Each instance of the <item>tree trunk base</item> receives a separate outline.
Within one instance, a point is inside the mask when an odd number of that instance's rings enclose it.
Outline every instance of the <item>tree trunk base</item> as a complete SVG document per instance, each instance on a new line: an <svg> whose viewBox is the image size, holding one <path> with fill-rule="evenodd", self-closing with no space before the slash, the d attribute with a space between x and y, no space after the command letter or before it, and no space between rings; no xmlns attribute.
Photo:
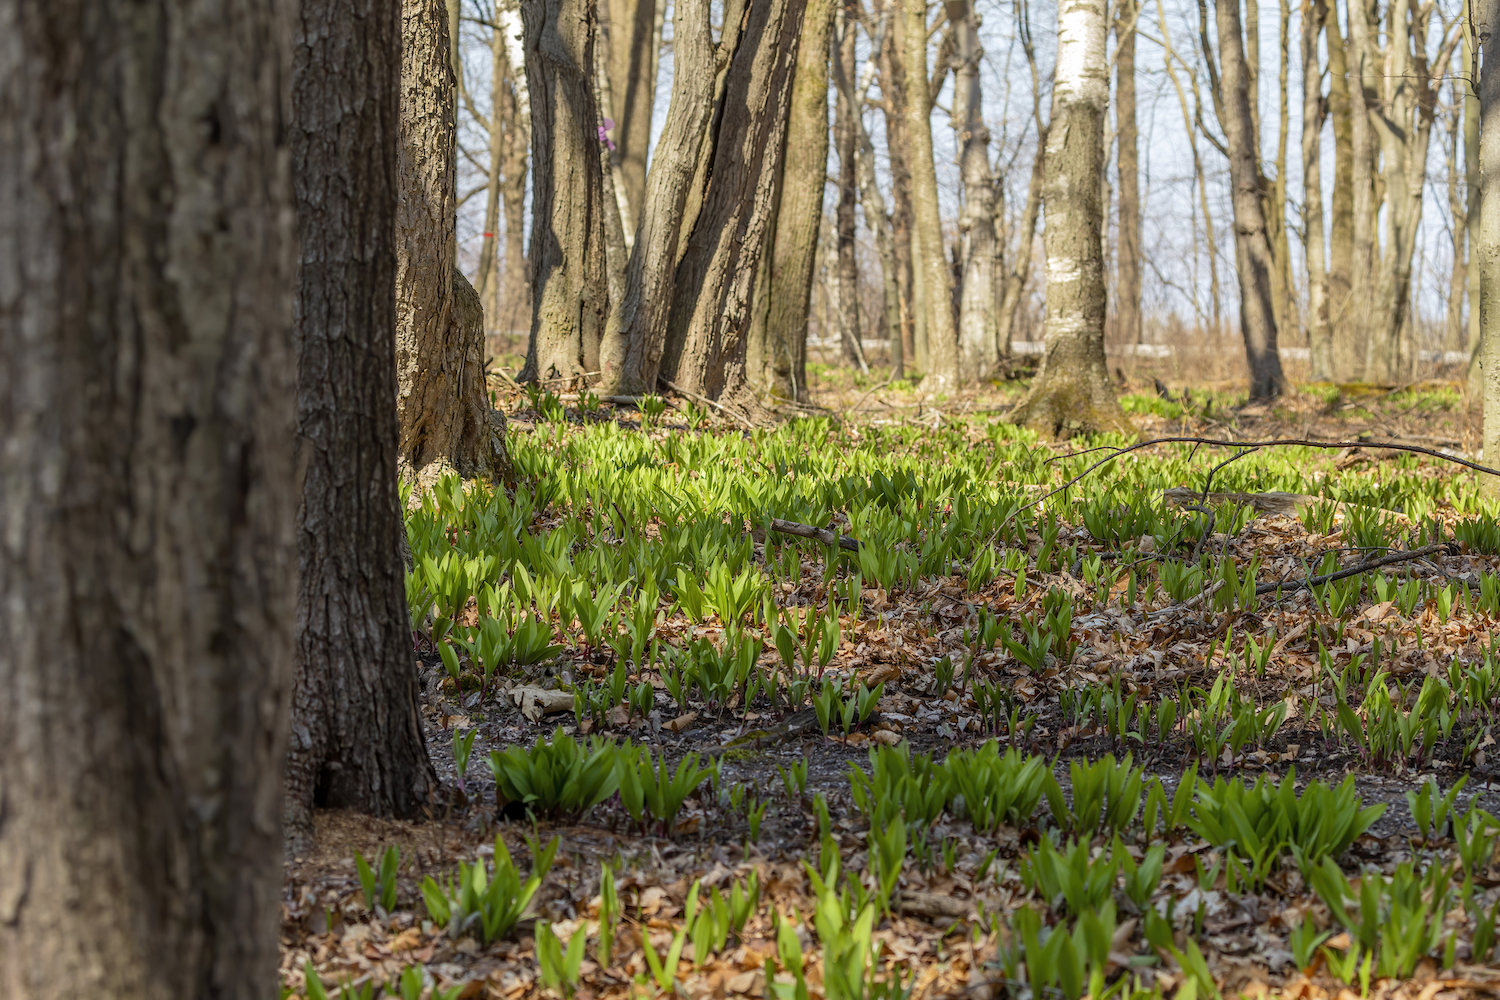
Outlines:
<svg viewBox="0 0 1500 1000"><path fill-rule="evenodd" d="M1009 415L1009 422L1032 429L1052 439L1065 440L1088 434L1110 432L1133 436L1137 431L1119 405L1108 385L1094 386L1088 384L1091 380L1072 377L1049 377L1044 373L1039 376L1026 396Z"/></svg>

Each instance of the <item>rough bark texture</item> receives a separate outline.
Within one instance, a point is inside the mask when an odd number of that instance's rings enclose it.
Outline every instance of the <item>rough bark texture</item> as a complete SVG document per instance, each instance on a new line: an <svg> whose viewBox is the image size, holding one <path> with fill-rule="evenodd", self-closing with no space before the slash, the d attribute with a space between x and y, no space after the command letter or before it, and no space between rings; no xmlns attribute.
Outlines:
<svg viewBox="0 0 1500 1000"><path fill-rule="evenodd" d="M953 277L943 243L930 116L932 102L927 74L927 30L923 0L902 0L904 23L904 52L907 68L907 135L909 142L916 257L913 265L921 269L921 291L925 304L928 373L923 385L928 392L950 392L958 386L958 346L953 304Z"/></svg>
<svg viewBox="0 0 1500 1000"><path fill-rule="evenodd" d="M835 138L839 160L839 196L835 220L838 296L836 319L844 360L868 371L861 340L859 270L856 249L859 186L857 168L858 130L855 124L861 106L850 100L848 86L838 85L835 106ZM858 4L845 2L840 12L838 31L830 50L839 80L847 80L854 72L858 11Z"/></svg>
<svg viewBox="0 0 1500 1000"><path fill-rule="evenodd" d="M534 305L528 354L522 380L572 379L597 370L608 305L606 278L605 207L597 112L594 95L593 0L522 0L527 73L532 125L532 234L529 258Z"/></svg>
<svg viewBox="0 0 1500 1000"><path fill-rule="evenodd" d="M1314 71L1318 65L1318 40L1329 11L1322 0L1304 0L1301 11L1304 87L1302 148L1305 195L1303 209L1303 221L1308 289L1308 327L1311 375L1314 380L1331 379L1333 372L1333 345L1328 313L1328 280L1325 258L1325 236L1321 181L1321 135L1325 117L1320 74Z"/></svg>
<svg viewBox="0 0 1500 1000"><path fill-rule="evenodd" d="M1250 98L1250 77L1243 45L1238 5L1231 3L1215 4L1222 86L1221 126L1224 130L1229 162L1237 271L1240 291L1240 323L1250 377L1250 400L1264 400L1279 397L1287 387L1278 355L1273 280L1275 262L1268 239L1258 164L1258 145Z"/></svg>
<svg viewBox="0 0 1500 1000"><path fill-rule="evenodd" d="M301 853L312 837L312 807L348 808L383 816L413 816L436 784L420 724L402 561L397 459L394 230L397 190L396 138L399 131L400 11L383 0L303 0L294 58L292 143L301 265L297 309L297 460L306 475L297 519L299 568L296 660L286 778L287 849Z"/></svg>
<svg viewBox="0 0 1500 1000"><path fill-rule="evenodd" d="M1135 75L1136 25L1140 0L1123 0L1116 21L1116 96L1118 196L1117 293L1115 307L1119 338L1124 344L1143 343L1141 303L1141 225L1139 183L1137 110Z"/></svg>
<svg viewBox="0 0 1500 1000"><path fill-rule="evenodd" d="M272 0L2 0L0 13L0 393L0 801L0 996L38 1000L91 997L262 998L275 995L281 880L281 805L295 594L294 364L290 339L294 256L285 126L292 7Z"/></svg>
<svg viewBox="0 0 1500 1000"><path fill-rule="evenodd" d="M979 67L983 54L979 38L977 18L971 0L953 0L947 4L947 15L956 35L958 60L955 70L955 116L962 110L958 123L961 145L960 170L964 199L959 224L959 259L961 271L958 328L958 370L965 383L993 377L999 364L998 321L995 274L996 250L995 213L995 189L987 156L990 133L984 121Z"/></svg>
<svg viewBox="0 0 1500 1000"><path fill-rule="evenodd" d="M404 0L402 10L402 64L398 164L399 196L396 229L397 403L401 434L398 459L406 474L416 475L436 464L467 477L482 474L509 480L513 474L505 442L503 417L491 407L484 376L482 308L478 295L454 264L456 240L456 182L455 83L450 58L447 9L442 0Z"/></svg>
<svg viewBox="0 0 1500 1000"><path fill-rule="evenodd" d="M1103 132L1109 87L1105 54L1106 21L1104 0L1063 0L1058 12L1058 53L1053 106L1046 147L1046 223L1044 234L1047 264L1045 348L1038 376L1010 419L1053 436L1064 437L1095 431L1133 431L1112 391L1103 350L1106 292L1101 239L1104 211L1102 200Z"/></svg>
<svg viewBox="0 0 1500 1000"><path fill-rule="evenodd" d="M912 249L912 214L909 145L907 135L905 71L900 42L904 18L900 9L900 0L886 0L892 11L891 31L886 35L880 62L880 77L889 161L892 198L892 251L895 264L900 313L899 334L905 368L917 367L915 294Z"/></svg>
<svg viewBox="0 0 1500 1000"><path fill-rule="evenodd" d="M713 112L715 81L715 57L708 0L679 0L674 6L674 57L673 92L648 177L639 223L626 269L624 298L610 311L600 351L603 394L636 395L655 391L676 284L679 246L684 237L683 219L697 165L698 155Z"/></svg>
<svg viewBox="0 0 1500 1000"><path fill-rule="evenodd" d="M612 133L617 149L610 155L622 178L621 191L626 208L622 213L622 222L629 238L633 238L644 198L661 32L661 0L605 0L601 8L607 8L610 35L607 71L616 126Z"/></svg>
<svg viewBox="0 0 1500 1000"><path fill-rule="evenodd" d="M751 0L745 7L743 37L734 50L714 134L706 185L678 270L662 370L667 378L691 392L713 399L738 397L746 388L745 355L753 285L775 205L795 68L806 0Z"/></svg>
<svg viewBox="0 0 1500 1000"><path fill-rule="evenodd" d="M798 47L786 133L786 148L771 231L768 238L769 253L762 266L755 295L765 297L750 328L746 358L747 377L757 396L766 401L806 400L806 340L829 153L829 37L836 7L834 0L808 0Z"/></svg>
<svg viewBox="0 0 1500 1000"><path fill-rule="evenodd" d="M1481 285L1481 327L1483 395L1483 454L1492 458L1500 453L1500 32L1493 28L1500 23L1500 0L1473 0L1478 13L1477 22L1490 28L1481 37L1484 56L1479 98L1481 113L1479 160L1481 201L1479 235L1475 248ZM1500 479L1484 476L1481 487L1491 498L1500 492Z"/></svg>

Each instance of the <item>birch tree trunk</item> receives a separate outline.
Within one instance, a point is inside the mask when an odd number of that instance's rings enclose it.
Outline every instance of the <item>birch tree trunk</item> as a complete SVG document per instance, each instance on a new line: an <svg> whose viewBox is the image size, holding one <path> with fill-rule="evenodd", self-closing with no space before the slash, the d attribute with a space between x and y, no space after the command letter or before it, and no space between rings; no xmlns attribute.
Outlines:
<svg viewBox="0 0 1500 1000"><path fill-rule="evenodd" d="M947 4L947 16L956 34L958 62L955 68L954 117L959 119L961 140L960 169L964 198L959 225L959 252L961 272L958 331L958 368L964 382L976 382L994 376L999 364L998 323L995 274L996 236L994 223L995 193L988 157L989 131L984 121L979 66L983 53L979 39L977 19L971 0L953 0Z"/></svg>
<svg viewBox="0 0 1500 1000"><path fill-rule="evenodd" d="M1123 0L1116 18L1116 118L1118 125L1118 198L1117 299L1115 306L1120 340L1127 344L1144 343L1141 310L1141 271L1140 248L1141 230L1135 66L1136 19L1139 11L1139 0Z"/></svg>
<svg viewBox="0 0 1500 1000"><path fill-rule="evenodd" d="M296 492L291 294L296 278L286 134L293 7L273 0L0 0L0 417L0 777L0 996L41 1000L90 997L263 998L276 995L281 886L281 802L294 626Z"/></svg>
<svg viewBox="0 0 1500 1000"><path fill-rule="evenodd" d="M660 369L675 290L680 246L686 235L684 221L698 160L714 107L715 57L708 0L676 0L674 7L673 57L674 61L673 88L667 115L647 179L640 219L627 266L623 301L611 307L600 352L602 390L605 394L636 395L654 392Z"/></svg>
<svg viewBox="0 0 1500 1000"><path fill-rule="evenodd" d="M530 277L530 264L527 260L524 239L524 218L531 135L530 101L526 78L524 52L524 28L521 22L519 0L500 0L497 12L505 51L507 87L502 94L501 117L504 124L501 175L501 188L505 219L504 240L504 272L498 287L498 326L508 334L529 330L532 312Z"/></svg>
<svg viewBox="0 0 1500 1000"><path fill-rule="evenodd" d="M395 345L395 256L391 253L396 217L401 27L397 9L376 0L303 0L293 71L293 147L301 255L298 307L298 465L306 470L297 533L299 552L297 639L285 800L288 854L304 853L312 838L312 807L348 808L383 816L415 816L437 785L421 729L401 552L403 531L398 493ZM359 103L344 100L350 92L364 95Z"/></svg>
<svg viewBox="0 0 1500 1000"><path fill-rule="evenodd" d="M797 41L797 60L786 127L786 146L767 245L769 253L762 263L756 294L764 290L763 307L749 329L746 365L748 380L759 398L773 402L806 399L805 349L829 154L829 122L828 111L830 30L837 6L836 0L808 0L801 37Z"/></svg>
<svg viewBox="0 0 1500 1000"><path fill-rule="evenodd" d="M594 9L592 0L522 0L527 76L532 118L532 237L529 257L534 304L527 361L521 380L578 380L586 373L599 371L600 343L608 310L604 217L606 209L600 155L599 120L594 97Z"/></svg>
<svg viewBox="0 0 1500 1000"><path fill-rule="evenodd" d="M906 132L910 145L914 233L915 237L914 266L921 268L921 293L925 301L928 370L923 387L930 393L952 392L958 385L958 350L953 303L953 276L943 244L930 116L932 101L927 73L927 27L923 0L901 0L904 19L904 52L906 67Z"/></svg>
<svg viewBox="0 0 1500 1000"><path fill-rule="evenodd" d="M508 480L514 475L505 442L503 416L491 407L485 383L483 313L477 293L456 266L456 124L455 83L450 56L447 7L441 0L404 0L402 10L401 118L398 158L399 199L396 226L396 319L397 406L401 432L398 458L405 474L417 474L436 464L466 477L487 476Z"/></svg>
<svg viewBox="0 0 1500 1000"><path fill-rule="evenodd" d="M744 366L753 285L775 209L801 31L806 0L751 0L746 4L743 36L733 52L712 144L700 211L691 214L694 222L678 269L662 369L664 376L688 391L716 400L723 398L754 406Z"/></svg>
<svg viewBox="0 0 1500 1000"><path fill-rule="evenodd" d="M1301 50L1303 74L1302 152L1304 180L1303 222L1308 283L1308 322L1311 378L1315 381L1331 379L1333 371L1333 345L1328 313L1328 290L1321 174L1321 138L1325 116L1317 43L1329 11L1322 0L1303 0L1300 14L1302 27Z"/></svg>
<svg viewBox="0 0 1500 1000"><path fill-rule="evenodd" d="M1287 388L1278 353L1274 298L1274 271L1276 264L1268 238L1258 165L1258 143L1251 111L1250 86L1237 3L1215 4L1222 88L1222 120L1229 160L1237 271L1240 291L1240 324L1250 372L1250 401L1275 399Z"/></svg>
<svg viewBox="0 0 1500 1000"><path fill-rule="evenodd" d="M1047 266L1045 348L1039 373L1009 419L1057 438L1098 431L1133 431L1112 391L1104 353L1106 293L1102 246L1103 135L1109 88L1105 51L1107 28L1104 0L1064 0L1058 11L1058 52L1053 105L1046 150L1046 224L1044 232Z"/></svg>

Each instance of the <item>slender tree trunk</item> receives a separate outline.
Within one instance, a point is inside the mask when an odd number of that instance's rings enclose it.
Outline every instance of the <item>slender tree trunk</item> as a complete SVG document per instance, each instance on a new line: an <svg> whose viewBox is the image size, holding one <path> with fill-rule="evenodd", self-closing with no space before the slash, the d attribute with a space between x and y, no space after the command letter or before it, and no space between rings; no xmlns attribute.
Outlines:
<svg viewBox="0 0 1500 1000"><path fill-rule="evenodd" d="M1258 166L1258 144L1251 112L1250 87L1237 4L1220 2L1215 8L1222 81L1222 119L1229 159L1236 256L1240 293L1240 322L1250 376L1250 400L1269 400L1281 395L1286 387L1277 349L1273 275L1276 264L1268 239Z"/></svg>
<svg viewBox="0 0 1500 1000"><path fill-rule="evenodd" d="M910 143L915 265L921 269L921 293L925 301L928 370L923 386L931 393L950 392L958 386L958 349L953 304L953 278L943 244L929 108L933 105L927 73L927 30L923 0L901 0L904 19L904 52L907 69L907 137Z"/></svg>
<svg viewBox="0 0 1500 1000"><path fill-rule="evenodd" d="M715 59L708 0L678 0L674 5L674 65L672 97L647 180L639 224L626 270L624 298L610 312L601 349L602 388L608 394L635 395L654 392L661 364L675 289L681 242L685 239L684 218L702 145L714 109Z"/></svg>
<svg viewBox="0 0 1500 1000"><path fill-rule="evenodd" d="M90 997L261 998L275 995L281 888L281 811L295 595L294 361L290 321L296 262L285 133L293 7L271 0L63 0L43 4L2 0L0 17L0 391L0 705L0 996L41 1000Z"/></svg>
<svg viewBox="0 0 1500 1000"><path fill-rule="evenodd" d="M486 331L496 329L499 317L497 252L503 178L506 124L501 114L506 105L507 71L503 31L497 26L491 29L491 106L488 127L489 162L484 223L477 275L477 289L486 314Z"/></svg>
<svg viewBox="0 0 1500 1000"><path fill-rule="evenodd" d="M762 263L759 286L764 288L763 308L750 326L746 365L749 382L759 397L770 401L807 400L805 348L820 229L829 150L828 92L830 31L837 6L836 0L808 0L800 39L786 131L786 146L767 245L770 253Z"/></svg>
<svg viewBox="0 0 1500 1000"><path fill-rule="evenodd" d="M532 104L532 239L529 257L534 301L529 349L522 380L576 379L599 369L600 343L608 310L604 198L598 116L594 97L593 0L522 0L528 89Z"/></svg>
<svg viewBox="0 0 1500 1000"><path fill-rule="evenodd" d="M616 184L621 187L622 223L629 243L633 238L645 195L648 155L655 95L663 0L606 0L601 6L601 18L607 15L610 36L607 75L612 98L611 117L617 122L612 134L618 148L610 154L620 176Z"/></svg>
<svg viewBox="0 0 1500 1000"><path fill-rule="evenodd" d="M399 460L407 474L418 474L435 463L465 476L487 475L509 481L513 475L505 440L503 416L491 407L485 383L483 313L478 295L456 266L456 131L455 80L450 59L447 10L441 0L403 0L401 122L398 164L400 191L396 227L396 317L397 403L401 432Z"/></svg>
<svg viewBox="0 0 1500 1000"><path fill-rule="evenodd" d="M1444 352L1458 352L1463 349L1466 338L1464 319L1465 290L1467 283L1467 257L1466 228L1463 222L1466 216L1466 189L1460 163L1462 144L1464 93L1466 85L1459 76L1452 77L1453 110L1446 122L1448 135L1444 150L1445 155L1453 257L1450 272L1450 284L1443 342Z"/></svg>
<svg viewBox="0 0 1500 1000"><path fill-rule="evenodd" d="M979 66L983 55L972 0L954 0L947 4L947 15L956 35L957 57L953 114L961 138L960 171L964 197L959 226L959 259L961 271L958 330L958 369L965 383L992 377L999 365L998 318L995 275L996 237L994 222L995 194L988 156L990 133L984 121Z"/></svg>
<svg viewBox="0 0 1500 1000"><path fill-rule="evenodd" d="M601 144L598 150L601 167L601 203L608 299L611 309L623 299L625 274L629 251L634 232L632 221L635 214L627 199L625 179L618 156L618 146L608 137L616 115L609 74L610 46L608 21L601 21L596 40L594 60L597 112L601 120ZM607 4L597 9L606 13Z"/></svg>
<svg viewBox="0 0 1500 1000"><path fill-rule="evenodd" d="M1028 188L1027 198L1016 234L1014 251L1008 254L1001 264L1002 273L998 322L998 336L1002 355L1009 358L1015 320L1026 286L1030 279L1036 232L1046 175L1046 151L1049 135L1049 125L1043 116L1042 99L1042 83L1038 67L1030 22L1029 3L1018 3L1017 31L1027 62L1032 84L1032 117L1037 129L1036 148ZM997 220L1003 211L1003 187L997 187L996 208ZM999 241L1002 251L1007 249L1009 236Z"/></svg>
<svg viewBox="0 0 1500 1000"><path fill-rule="evenodd" d="M1270 183L1262 176L1261 183L1267 203L1268 234L1274 263L1272 288L1277 330L1285 333L1296 328L1298 319L1296 294L1291 272L1290 239L1287 218L1287 170L1290 135L1289 93L1290 39L1290 0L1280 0L1279 18L1278 101L1278 139L1276 159L1276 178Z"/></svg>
<svg viewBox="0 0 1500 1000"><path fill-rule="evenodd" d="M1325 115L1318 61L1318 39L1329 12L1323 0L1303 0L1301 11L1303 80L1302 147L1304 186L1303 222L1308 283L1308 320L1311 376L1314 381L1331 379L1333 371L1333 345L1328 313L1328 278L1326 265L1321 173L1321 138Z"/></svg>
<svg viewBox="0 0 1500 1000"><path fill-rule="evenodd" d="M414 816L436 785L420 723L400 546L402 524L397 487L398 425L395 410L395 258L391 252L396 218L401 28L397 9L376 0L303 0L293 73L293 145L301 257L298 309L298 465L306 471L297 517L299 560L296 664L286 778L286 821L289 853L304 853L311 840L313 806L349 808L384 816ZM364 95L359 103L344 100L350 92Z"/></svg>
<svg viewBox="0 0 1500 1000"><path fill-rule="evenodd" d="M529 330L532 311L529 261L526 256L524 237L524 216L531 134L530 103L524 64L524 29L520 17L519 0L501 0L498 11L506 62L506 88L502 95L503 146L502 155L502 197L505 221L504 238L504 273L498 287L498 315L500 328L510 335Z"/></svg>
<svg viewBox="0 0 1500 1000"><path fill-rule="evenodd" d="M836 90L835 132L839 159L839 198L836 216L838 286L840 290L838 318L841 346L845 360L864 371L868 370L861 341L861 326L859 302L859 270L856 254L858 187L856 156L858 137L854 119L860 109L850 99L850 87L841 83ZM843 6L832 51L839 77L846 80L854 74L858 4L846 1Z"/></svg>
<svg viewBox="0 0 1500 1000"><path fill-rule="evenodd" d="M911 178L906 106L905 68L901 40L904 36L901 0L885 0L892 12L891 30L885 37L880 66L880 75L892 192L892 239L901 312L900 336L905 366L922 370L922 361L918 359L916 346L917 321L915 274L913 264Z"/></svg>
<svg viewBox="0 0 1500 1000"><path fill-rule="evenodd" d="M870 42L870 52L865 69L857 82L847 76L839 81L840 86L854 88L842 99L852 110L849 121L856 140L855 162L860 196L867 222L873 232L882 275L882 305L880 334L889 344L892 378L904 377L905 359L901 334L902 308L893 227L884 197L878 185L875 170L875 151L861 114L866 91L873 81L888 35L891 11L888 4L880 11Z"/></svg>
<svg viewBox="0 0 1500 1000"><path fill-rule="evenodd" d="M1335 4L1326 20L1326 43L1329 61L1328 113L1334 136L1334 180L1330 204L1328 296L1329 327L1332 346L1331 372L1335 381L1347 381L1354 377L1357 352L1355 348L1353 285L1355 191L1352 93L1356 83L1350 79L1348 49L1341 31Z"/></svg>
<svg viewBox="0 0 1500 1000"><path fill-rule="evenodd" d="M1484 427L1483 454L1492 462L1500 452L1500 32L1494 29L1500 22L1500 0L1472 0L1478 8L1477 23L1482 26L1483 62L1479 99L1481 116L1479 162L1481 200L1479 239L1475 245L1481 288L1481 329ZM1493 477L1483 477L1481 489L1491 498L1500 492L1500 483Z"/></svg>
<svg viewBox="0 0 1500 1000"><path fill-rule="evenodd" d="M662 370L668 379L685 389L712 399L725 398L750 404L745 362L753 284L777 201L797 57L806 0L752 0L746 5L744 32L732 55L712 144L706 185L678 270Z"/></svg>
<svg viewBox="0 0 1500 1000"><path fill-rule="evenodd" d="M1140 250L1141 224L1139 192L1138 139L1135 74L1135 27L1139 0L1123 0L1115 23L1116 41L1116 118L1118 125L1118 268L1116 313L1120 340L1125 343L1138 344L1144 342L1141 312L1141 269Z"/></svg>
<svg viewBox="0 0 1500 1000"><path fill-rule="evenodd" d="M1462 36L1460 76L1464 93L1463 112L1464 165L1467 194L1465 224L1470 263L1467 283L1468 311L1466 348L1470 355L1468 378L1470 390L1482 396L1482 389L1478 363L1481 356L1481 262L1479 235L1481 199L1479 162L1480 144L1479 60L1474 38L1465 30ZM1465 0L1463 11L1464 24L1468 24L1471 0Z"/></svg>
<svg viewBox="0 0 1500 1000"><path fill-rule="evenodd" d="M1347 50L1349 58L1352 212L1350 274L1350 298L1347 311L1349 336L1346 342L1336 341L1336 348L1343 347L1339 367L1342 376L1348 378L1364 371L1371 333L1380 321L1375 271L1379 262L1376 231L1378 206L1374 185L1375 140L1370 122L1369 101L1375 99L1374 78L1380 67L1371 65L1374 53L1367 10L1357 2L1348 7L1349 22Z"/></svg>
<svg viewBox="0 0 1500 1000"><path fill-rule="evenodd" d="M1105 51L1107 30L1104 0L1076 0L1058 7L1058 52L1053 105L1046 152L1046 224L1044 232L1047 262L1045 350L1038 376L1010 419L1053 436L1070 436L1097 431L1131 432L1131 427L1113 394L1104 353L1106 292L1101 238L1104 220L1101 177L1104 169L1103 135L1109 88Z"/></svg>

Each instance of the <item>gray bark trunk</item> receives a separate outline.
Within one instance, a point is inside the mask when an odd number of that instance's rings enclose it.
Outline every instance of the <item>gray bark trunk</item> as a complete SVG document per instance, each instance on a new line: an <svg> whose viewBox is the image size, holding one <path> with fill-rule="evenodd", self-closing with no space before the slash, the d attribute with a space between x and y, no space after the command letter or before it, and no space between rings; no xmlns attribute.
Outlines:
<svg viewBox="0 0 1500 1000"><path fill-rule="evenodd" d="M992 377L999 365L998 320L995 274L996 247L994 186L988 158L989 131L984 121L979 65L983 55L972 0L950 0L946 13L955 33L958 61L955 70L954 111L961 137L960 171L964 198L959 224L959 257L961 270L958 329L958 370L964 382L974 382Z"/></svg>
<svg viewBox="0 0 1500 1000"><path fill-rule="evenodd" d="M1268 239L1258 165L1257 140L1251 108L1249 74L1242 40L1239 8L1233 3L1215 4L1222 86L1222 120L1229 160L1236 257L1240 291L1240 322L1250 376L1250 400L1269 400L1280 396L1287 388L1278 353L1273 286L1274 259Z"/></svg>
<svg viewBox="0 0 1500 1000"><path fill-rule="evenodd" d="M395 343L395 261L391 251L396 213L401 25L396 10L378 0L303 0L293 74L293 144L301 266L298 302L298 464L306 471L298 519L299 570L296 663L285 799L288 854L302 853L312 840L312 807L348 808L383 816L415 816L436 785L420 722L401 550L402 523L398 496ZM365 95L359 103L343 100L349 92Z"/></svg>
<svg viewBox="0 0 1500 1000"><path fill-rule="evenodd" d="M531 284L534 301L528 357L522 380L575 380L598 369L600 343L608 310L604 193L598 131L600 124L594 96L593 7L591 0L522 0L528 87L532 122L532 193Z"/></svg>
<svg viewBox="0 0 1500 1000"><path fill-rule="evenodd" d="M859 186L857 168L858 131L854 121L859 113L859 106L850 100L851 88L840 84L836 91L835 134L839 159L839 195L835 224L837 247L837 282L839 290L837 322L844 359L864 371L868 371L861 340L859 269L856 254L857 220L856 209L859 199ZM848 80L854 73L858 4L845 3L840 13L838 32L831 50L839 79Z"/></svg>
<svg viewBox="0 0 1500 1000"><path fill-rule="evenodd" d="M1483 395L1483 455L1493 462L1500 453L1500 32L1494 29L1500 22L1500 0L1474 0L1478 13L1478 23L1490 29L1481 35L1483 47L1483 67L1479 96L1481 123L1480 128L1479 165L1481 198L1479 236L1475 247L1481 286L1481 328ZM1480 488L1491 498L1500 492L1500 482L1494 477L1484 477Z"/></svg>
<svg viewBox="0 0 1500 1000"><path fill-rule="evenodd" d="M1318 39L1328 12L1322 0L1304 0L1301 11L1303 33L1301 51L1304 70L1304 89L1302 146L1304 181L1303 219L1308 282L1308 327L1312 377L1315 381L1331 379L1333 371L1333 345L1328 313L1328 279L1325 261L1325 238L1321 180L1321 136L1325 116L1318 65Z"/></svg>
<svg viewBox="0 0 1500 1000"><path fill-rule="evenodd" d="M633 239L644 201L661 32L662 0L607 0L601 7L601 15L607 11L609 30L607 73L612 99L612 117L617 123L612 135L618 148L610 154L619 175L618 185L623 204L622 221L628 242Z"/></svg>
<svg viewBox="0 0 1500 1000"><path fill-rule="evenodd" d="M735 48L712 141L706 185L678 270L662 370L667 378L689 391L715 400L748 394L745 359L752 290L776 203L796 62L806 0L751 0L745 11L744 35Z"/></svg>
<svg viewBox="0 0 1500 1000"><path fill-rule="evenodd" d="M44 1000L87 997L262 998L275 995L281 887L281 806L295 595L294 377L290 316L295 263L286 133L293 6L270 0L66 0L43 4L2 0L0 21L0 383L0 733L0 996Z"/></svg>
<svg viewBox="0 0 1500 1000"><path fill-rule="evenodd" d="M401 129L398 156L399 199L396 229L397 403L401 432L399 460L406 475L415 475L435 465L467 476L486 475L508 480L513 474L505 441L503 417L491 407L485 383L483 349L483 314L477 293L455 266L456 228L456 132L455 80L450 60L447 10L442 0L404 0L402 11Z"/></svg>
<svg viewBox="0 0 1500 1000"><path fill-rule="evenodd" d="M610 311L601 348L602 389L606 394L633 395L654 392L661 364L675 289L680 244L685 238L683 218L690 195L700 149L712 115L715 84L715 57L708 0L679 0L674 5L674 57L673 92L647 180L639 223L626 269L624 298Z"/></svg>
<svg viewBox="0 0 1500 1000"><path fill-rule="evenodd" d="M477 290L486 312L487 330L494 328L499 316L497 289L498 283L497 253L503 178L505 141L505 124L501 114L506 102L507 68L502 30L496 26L491 32L491 107L488 125L489 158L484 223L477 275Z"/></svg>
<svg viewBox="0 0 1500 1000"><path fill-rule="evenodd" d="M1044 235L1047 263L1045 350L1038 376L1010 419L1052 436L1065 437L1097 431L1130 432L1132 428L1115 398L1107 370L1103 341L1106 295L1101 236L1103 224L1103 131L1109 88L1105 55L1106 19L1104 0L1075 0L1059 7L1058 59L1045 159L1046 222Z"/></svg>
<svg viewBox="0 0 1500 1000"><path fill-rule="evenodd" d="M952 392L958 385L958 346L953 304L953 275L945 252L942 233L929 109L932 105L927 72L927 30L923 0L902 0L904 23L904 52L907 69L907 135L910 145L916 259L913 265L921 269L921 292L925 305L928 373L923 386L930 393Z"/></svg>
<svg viewBox="0 0 1500 1000"><path fill-rule="evenodd" d="M899 335L905 368L920 367L916 349L917 312L912 249L912 223L911 180L906 123L906 94L904 61L901 54L904 17L900 8L901 0L886 0L892 10L891 29L884 38L880 66L880 76L891 180L891 198L892 250L895 263L900 313Z"/></svg>
<svg viewBox="0 0 1500 1000"><path fill-rule="evenodd" d="M1140 0L1123 0L1115 23L1117 94L1118 151L1117 155L1118 191L1117 301L1115 307L1120 341L1130 345L1144 342L1141 308L1141 225L1139 183L1137 107L1135 74L1136 24Z"/></svg>
<svg viewBox="0 0 1500 1000"><path fill-rule="evenodd" d="M503 126L501 190L504 213L504 271L497 290L495 325L508 334L529 330L532 311L529 262L526 256L524 237L524 217L531 130L529 93L526 84L524 61L524 30L520 22L519 0L501 0L498 12L506 53L506 86L501 95L500 116Z"/></svg>

